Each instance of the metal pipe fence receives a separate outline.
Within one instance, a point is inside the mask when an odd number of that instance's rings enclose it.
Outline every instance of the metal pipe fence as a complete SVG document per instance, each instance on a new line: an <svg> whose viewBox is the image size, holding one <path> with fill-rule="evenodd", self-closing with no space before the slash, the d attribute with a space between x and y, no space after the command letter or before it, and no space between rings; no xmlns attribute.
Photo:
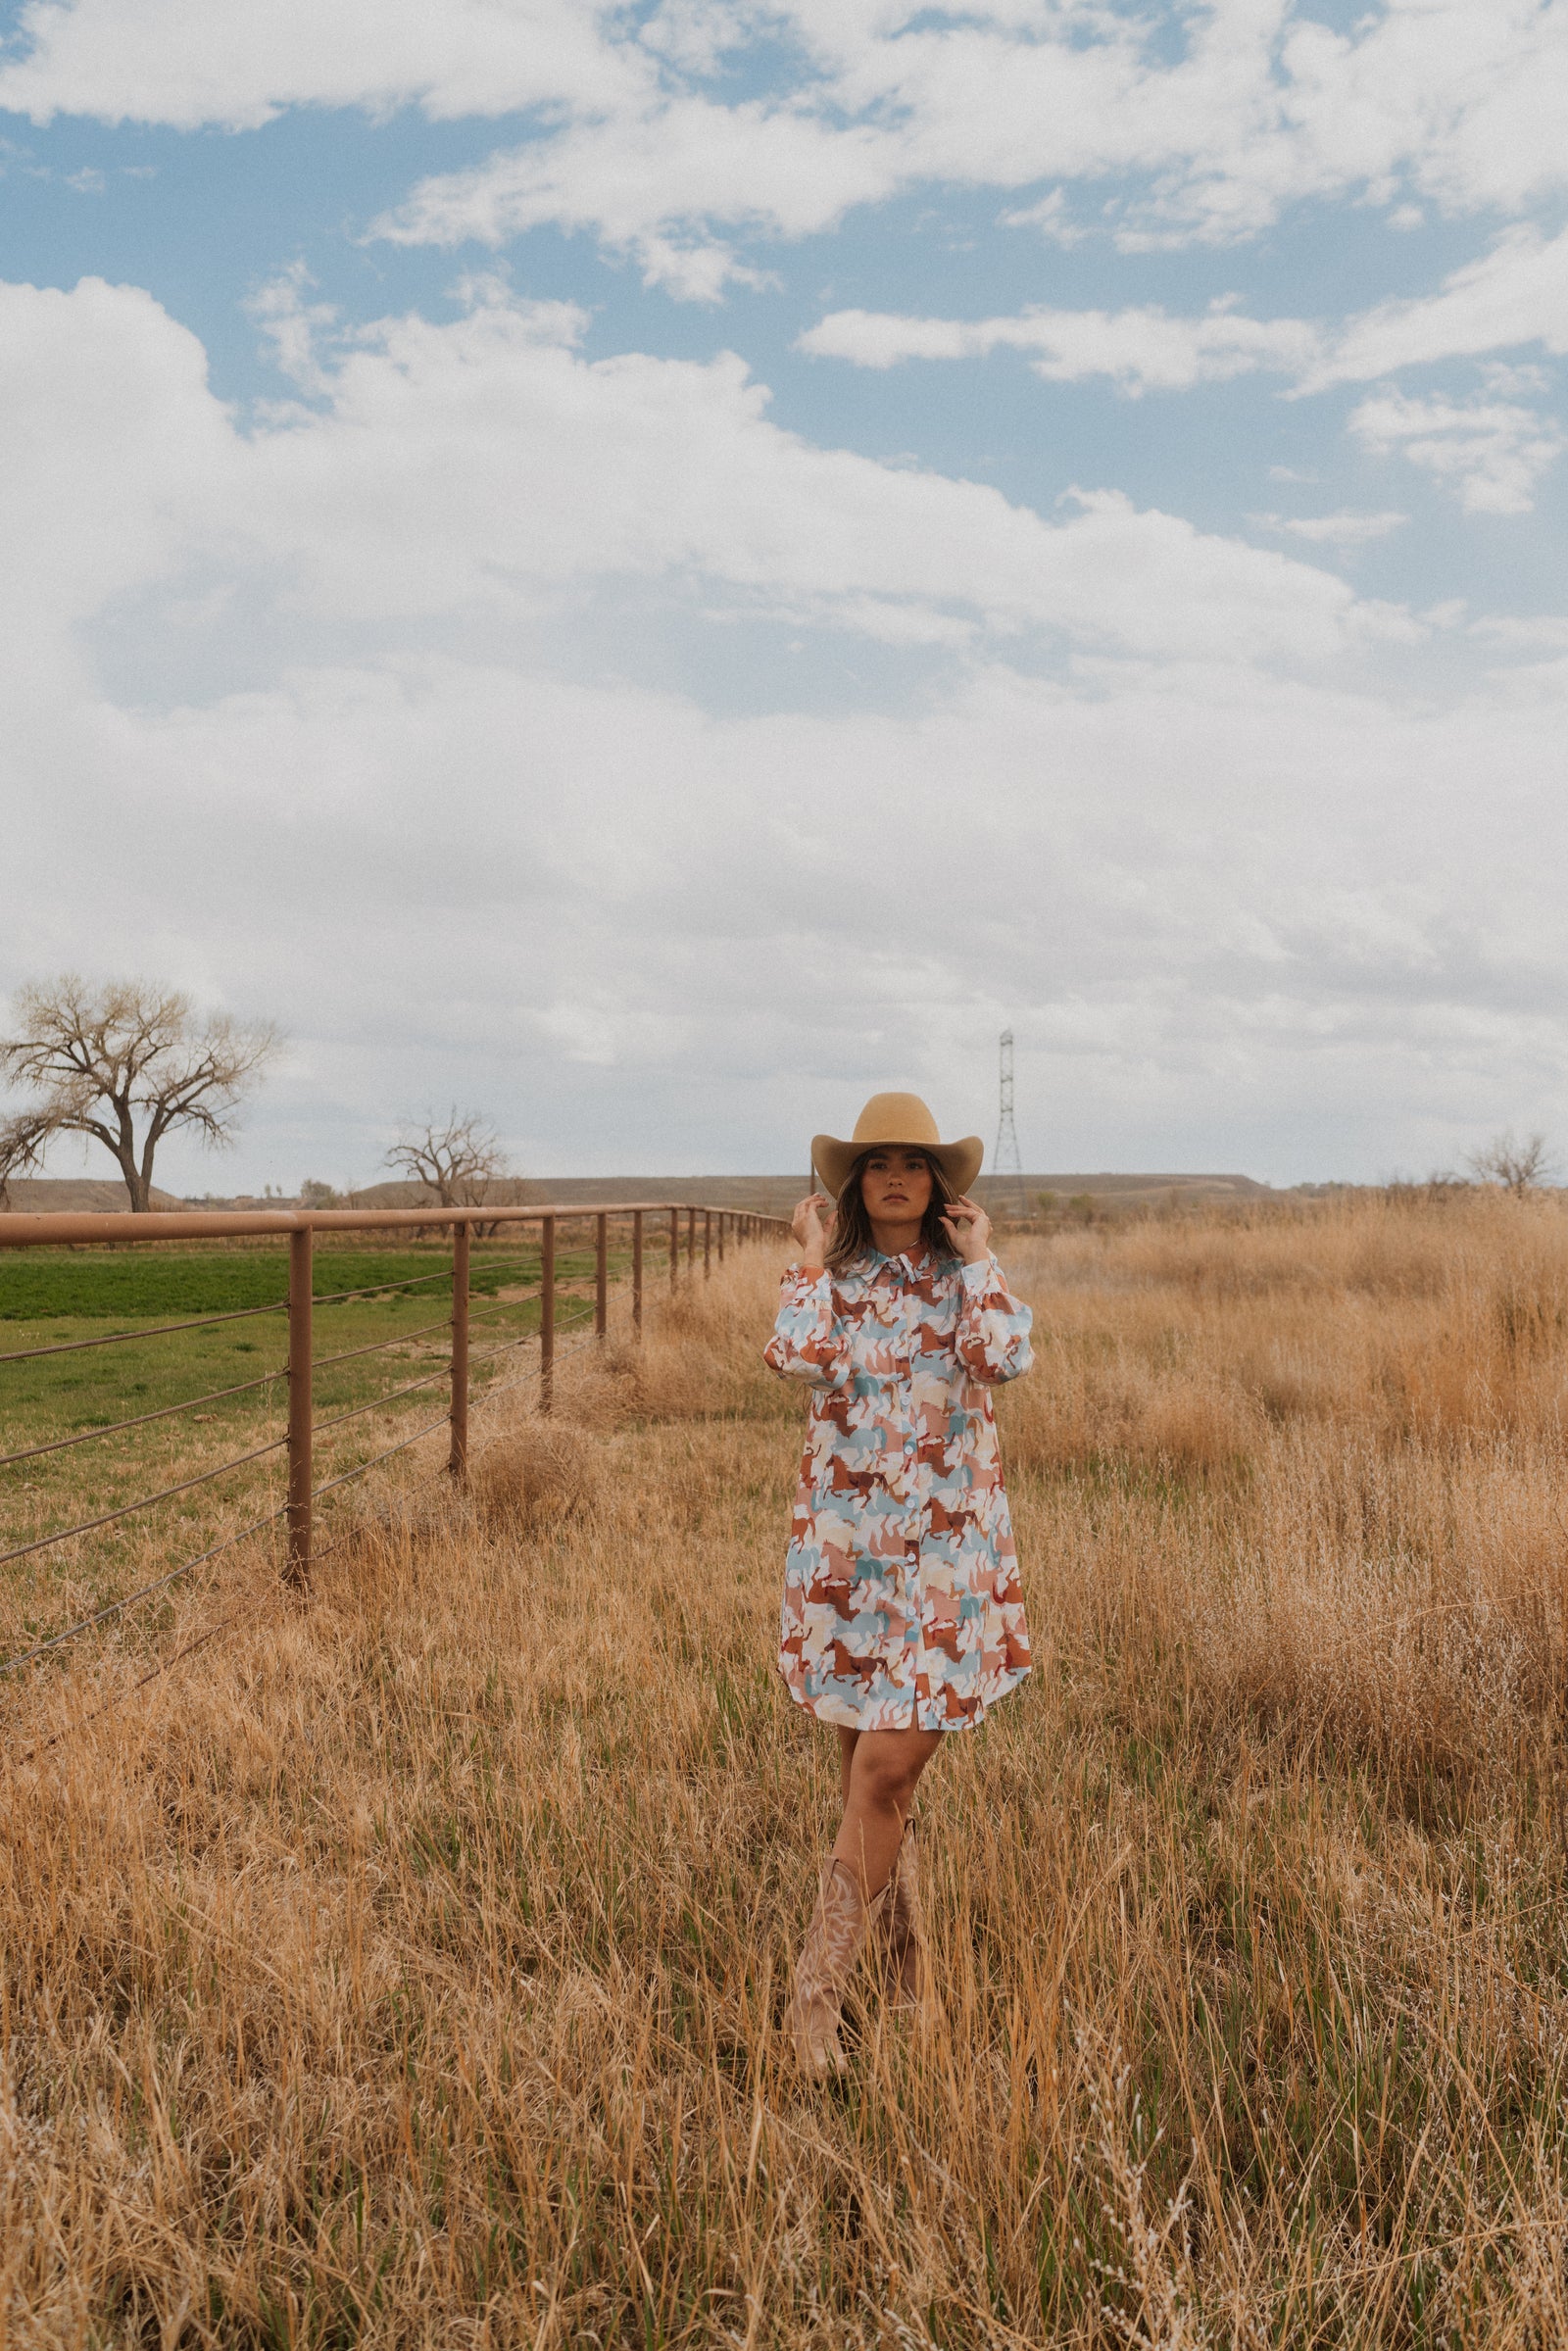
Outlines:
<svg viewBox="0 0 1568 2351"><path fill-rule="evenodd" d="M635 1201L603 1205L296 1211L0 1214L0 1250L86 1244L148 1245L164 1241L275 1238L288 1244L287 1300L0 1353L0 1367L89 1348L128 1345L267 1315L286 1315L287 1360L263 1376L0 1454L0 1471L287 1382L286 1434L174 1483L0 1552L0 1567L65 1543L198 1489L278 1451L286 1453L286 1493L279 1506L181 1565L0 1664L3 1676L151 1596L233 1545L286 1520L285 1581L298 1591L309 1589L315 1543L316 1505L326 1495L444 1427L448 1433L447 1471L462 1481L468 1467L470 1404L537 1379L540 1411L553 1411L557 1363L609 1338L612 1225L627 1258L633 1337L642 1337L648 1249L666 1236L670 1284L681 1280L682 1204ZM318 1295L314 1291L318 1233L451 1233L451 1262L437 1272ZM416 1292L433 1281L452 1285L449 1315L365 1346L316 1353L316 1308ZM315 1373L368 1358L439 1331L449 1333L446 1362L426 1375L323 1418L315 1409ZM444 1383L449 1387L448 1411L364 1461L317 1483L316 1439L425 1388ZM697 1216L703 1215L703 1272L710 1274L714 1252L790 1229L784 1219L748 1210L684 1207L686 1277L696 1277ZM473 1226L538 1226L537 1252L474 1264ZM588 1277L561 1271L558 1241L572 1225L592 1228L592 1300L573 1288ZM472 1325L537 1302L537 1324L475 1353L469 1346ZM535 1287L514 1287L503 1303L473 1312L473 1278L535 1266ZM530 1345L538 1347L537 1362L515 1378L471 1389L474 1369ZM562 1350L560 1334L592 1321L586 1338Z"/></svg>

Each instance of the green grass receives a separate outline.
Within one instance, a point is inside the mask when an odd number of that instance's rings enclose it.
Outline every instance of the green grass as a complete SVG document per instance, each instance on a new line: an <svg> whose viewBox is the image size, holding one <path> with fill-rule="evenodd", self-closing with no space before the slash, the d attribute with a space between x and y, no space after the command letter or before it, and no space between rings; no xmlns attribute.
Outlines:
<svg viewBox="0 0 1568 2351"><path fill-rule="evenodd" d="M226 1312L283 1302L288 1293L287 1248L276 1242L185 1249L157 1245L80 1249L0 1250L0 1321L29 1323L56 1317L109 1317L130 1321ZM450 1294L450 1248L346 1249L318 1245L314 1254L313 1287L317 1296L418 1282L418 1295L439 1298ZM539 1247L519 1241L472 1251L470 1287L477 1295L539 1280ZM572 1251L568 1261L580 1271L585 1252ZM558 1265L564 1267L569 1258L558 1252Z"/></svg>

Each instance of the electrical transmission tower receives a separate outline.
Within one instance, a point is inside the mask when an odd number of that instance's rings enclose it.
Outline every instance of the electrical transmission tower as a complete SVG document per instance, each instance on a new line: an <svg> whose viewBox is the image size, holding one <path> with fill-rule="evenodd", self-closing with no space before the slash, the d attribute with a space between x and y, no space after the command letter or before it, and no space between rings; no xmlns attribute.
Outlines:
<svg viewBox="0 0 1568 2351"><path fill-rule="evenodd" d="M1013 1035L1009 1028L1002 1034L1000 1042L1000 1102L998 1134L993 1157L992 1176L999 1206L1003 1198L1002 1188L1007 1177L1012 1177L1011 1190L1018 1214L1028 1214L1020 1152L1014 1121Z"/></svg>

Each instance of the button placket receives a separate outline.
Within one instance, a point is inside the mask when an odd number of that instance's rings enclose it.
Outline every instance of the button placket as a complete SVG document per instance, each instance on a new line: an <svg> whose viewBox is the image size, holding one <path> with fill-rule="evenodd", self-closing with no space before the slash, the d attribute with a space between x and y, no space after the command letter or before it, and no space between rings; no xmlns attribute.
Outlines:
<svg viewBox="0 0 1568 2351"><path fill-rule="evenodd" d="M905 1289L901 1302L901 1329L905 1422L904 1452L905 1479L909 1504L906 1517L905 1584L906 1650L911 1669L911 1687L917 1687L923 1640L919 1567L923 1499L920 1490L912 1371L918 1303L909 1288ZM905 1261L911 1280L914 1274ZM919 1712L916 1700L915 1722Z"/></svg>

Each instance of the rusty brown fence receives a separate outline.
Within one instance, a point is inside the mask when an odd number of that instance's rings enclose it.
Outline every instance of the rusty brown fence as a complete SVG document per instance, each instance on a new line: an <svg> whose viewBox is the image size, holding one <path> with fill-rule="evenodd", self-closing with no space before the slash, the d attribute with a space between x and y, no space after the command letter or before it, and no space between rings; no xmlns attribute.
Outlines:
<svg viewBox="0 0 1568 2351"><path fill-rule="evenodd" d="M631 1331L641 1337L646 1278L661 1256L671 1285L723 1261L728 1249L790 1229L779 1217L716 1206L636 1202L570 1206L414 1208L304 1211L0 1214L0 1250L86 1244L143 1245L169 1241L274 1238L288 1245L287 1300L0 1353L0 1366L138 1342L258 1317L287 1315L287 1356L280 1369L137 1415L0 1453L0 1472L14 1472L42 1457L287 1382L287 1433L171 1485L0 1552L0 1568L127 1519L277 1452L286 1455L286 1497L272 1511L165 1574L0 1664L4 1676L160 1592L229 1548L286 1520L285 1580L302 1590L311 1580L316 1505L327 1494L445 1427L450 1435L446 1468L460 1481L467 1472L472 1373L481 1365L533 1346L538 1359L513 1380L486 1383L481 1399L537 1381L539 1409L552 1411L556 1369L565 1353L606 1341L609 1332L612 1227L630 1269L619 1286L629 1290ZM406 1234L432 1229L452 1232L451 1270L317 1296L314 1237L321 1232ZM538 1286L514 1291L508 1305L539 1301L538 1327L474 1353L469 1340L485 1309L474 1310L470 1295L471 1236L476 1225L489 1238L502 1228L538 1226ZM314 1347L315 1307L403 1291L451 1278L451 1315L373 1344L318 1357ZM353 1358L368 1357L444 1329L450 1333L449 1358L439 1369L320 1421L313 1403L314 1372ZM318 1485L314 1468L317 1437L416 1393L446 1385L447 1410L365 1461ZM566 1229L592 1229L594 1269L591 1300L558 1278L559 1243ZM584 1326L584 1336L563 1349L564 1334ZM488 1273L505 1270L505 1260L486 1259Z"/></svg>

